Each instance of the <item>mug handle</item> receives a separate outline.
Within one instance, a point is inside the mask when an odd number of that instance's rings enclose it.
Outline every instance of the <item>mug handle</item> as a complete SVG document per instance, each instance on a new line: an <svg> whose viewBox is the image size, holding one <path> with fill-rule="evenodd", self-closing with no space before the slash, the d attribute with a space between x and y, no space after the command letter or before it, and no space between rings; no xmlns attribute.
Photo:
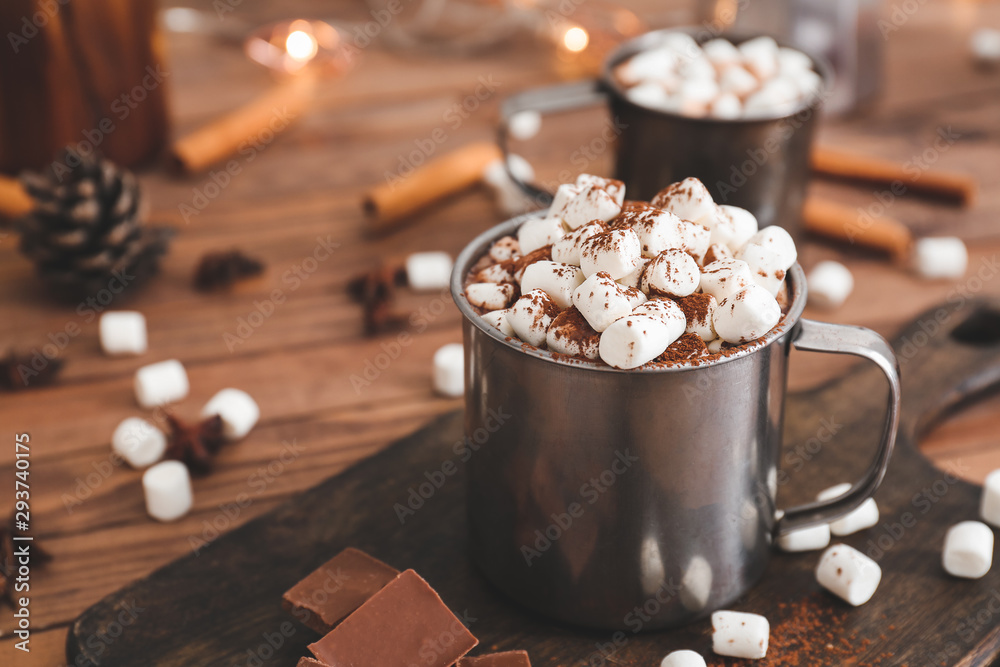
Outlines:
<svg viewBox="0 0 1000 667"><path fill-rule="evenodd" d="M899 364L888 342L874 331L861 327L819 322L802 319L791 345L800 350L854 355L866 358L876 363L889 382L888 411L876 456L861 480L855 483L849 491L833 499L805 504L786 510L776 524L775 533L781 535L797 529L831 521L855 509L874 494L884 478L895 442L899 422L900 394Z"/></svg>
<svg viewBox="0 0 1000 667"><path fill-rule="evenodd" d="M608 95L602 83L594 79L564 84L560 84L530 90L513 95L505 99L500 107L501 122L498 131L498 144L502 153L508 176L523 192L533 199L542 207L547 207L552 202L553 194L520 179L512 172L509 161L508 130L510 119L517 113L525 111L534 111L544 114L573 110L606 102Z"/></svg>

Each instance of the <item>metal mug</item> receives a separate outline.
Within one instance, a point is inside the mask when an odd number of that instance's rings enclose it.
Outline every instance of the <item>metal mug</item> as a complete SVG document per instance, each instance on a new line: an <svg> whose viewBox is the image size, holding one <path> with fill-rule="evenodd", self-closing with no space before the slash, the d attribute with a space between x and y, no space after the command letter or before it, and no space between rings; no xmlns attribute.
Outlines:
<svg viewBox="0 0 1000 667"><path fill-rule="evenodd" d="M605 103L609 109L617 136L615 177L624 181L630 198L649 200L666 184L694 176L707 185L717 203L739 206L753 212L762 227L775 223L789 230L793 237L799 237L800 217L810 171L809 160L822 92L790 113L777 117L725 119L691 117L640 106L629 100L613 75L614 68L632 55L658 45L666 34L683 30L675 28L650 32L623 43L606 58L600 78L531 90L510 96L501 105L500 148L508 154L508 122L515 113L529 110L547 114ZM551 202L551 195L509 173L512 179L542 204ZM832 81L828 65L810 55L826 86ZM682 29L701 42L718 35L705 30Z"/></svg>
<svg viewBox="0 0 1000 667"><path fill-rule="evenodd" d="M588 361L556 359L550 352L522 345L483 321L463 295L463 279L496 238L513 233L528 215L501 224L476 238L458 257L451 281L452 294L464 318L466 434L478 447L468 462L468 515L472 558L489 580L516 601L553 619L591 628L648 630L680 625L703 616L743 595L763 574L775 535L840 517L871 497L885 474L895 438L899 405L898 365L887 341L869 329L800 319L807 298L803 271L797 264L788 273L790 307L781 324L753 346L706 365L623 371ZM890 391L887 416L876 456L865 474L844 496L776 512L775 504L789 349L855 354L873 360L888 378ZM631 611L653 600L660 611L637 627Z"/></svg>

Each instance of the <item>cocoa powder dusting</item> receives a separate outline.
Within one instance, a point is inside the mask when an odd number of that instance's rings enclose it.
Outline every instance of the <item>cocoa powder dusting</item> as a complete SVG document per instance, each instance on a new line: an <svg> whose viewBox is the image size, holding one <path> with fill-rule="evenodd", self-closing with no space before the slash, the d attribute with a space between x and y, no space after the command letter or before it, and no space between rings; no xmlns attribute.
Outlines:
<svg viewBox="0 0 1000 667"><path fill-rule="evenodd" d="M551 327L554 338L577 343L581 349L599 346L600 333L593 329L578 309L573 305L556 315Z"/></svg>
<svg viewBox="0 0 1000 667"><path fill-rule="evenodd" d="M673 299L677 304L685 315L688 325L707 322L709 314L709 304L713 297L705 293L694 293L685 297L678 297Z"/></svg>
<svg viewBox="0 0 1000 667"><path fill-rule="evenodd" d="M515 274L520 273L529 265L539 261L551 261L552 257L551 251L552 247L551 244L535 250L515 260L513 266Z"/></svg>
<svg viewBox="0 0 1000 667"><path fill-rule="evenodd" d="M654 361L659 364L670 365L689 362L707 357L709 353L707 348L700 336L694 333L685 333L673 343L658 357Z"/></svg>

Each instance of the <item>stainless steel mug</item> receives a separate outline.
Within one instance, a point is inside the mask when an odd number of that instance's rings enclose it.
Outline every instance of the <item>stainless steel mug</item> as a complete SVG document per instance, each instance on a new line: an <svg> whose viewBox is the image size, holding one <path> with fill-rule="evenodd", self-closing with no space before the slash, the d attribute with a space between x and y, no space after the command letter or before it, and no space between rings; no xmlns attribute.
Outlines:
<svg viewBox="0 0 1000 667"><path fill-rule="evenodd" d="M630 198L647 200L667 184L694 176L707 185L717 203L739 206L753 212L762 227L777 223L799 238L800 216L810 172L809 157L823 94L818 94L807 104L784 116L769 118L735 119L696 118L642 107L628 100L613 74L614 68L632 55L659 45L667 33L678 32L678 28L649 32L622 44L606 59L599 79L531 90L511 96L502 102L499 142L505 154L508 150L507 122L515 113L530 110L546 113L565 111L595 104L607 103L617 135L615 177L624 181ZM548 204L552 195L510 175L531 195ZM815 68L827 84L831 81L829 66L813 57ZM718 36L712 32L687 29L698 42Z"/></svg>
<svg viewBox="0 0 1000 667"><path fill-rule="evenodd" d="M495 239L514 232L526 215L501 224L476 238L459 256L451 283L452 294L464 318L466 433L475 450L468 462L468 511L472 558L489 580L515 600L547 616L581 626L639 631L674 626L699 618L741 596L763 575L775 535L842 516L873 495L884 475L896 436L899 402L898 366L888 343L872 330L800 319L806 299L805 275L797 264L789 273L790 307L781 324L756 345L705 366L624 371L590 362L557 360L549 353L509 339L481 319L463 296L463 278ZM842 497L775 512L788 352L790 348L857 355L874 361L887 376L890 390L887 417L874 460L862 478ZM634 608L646 609L648 621L635 617Z"/></svg>

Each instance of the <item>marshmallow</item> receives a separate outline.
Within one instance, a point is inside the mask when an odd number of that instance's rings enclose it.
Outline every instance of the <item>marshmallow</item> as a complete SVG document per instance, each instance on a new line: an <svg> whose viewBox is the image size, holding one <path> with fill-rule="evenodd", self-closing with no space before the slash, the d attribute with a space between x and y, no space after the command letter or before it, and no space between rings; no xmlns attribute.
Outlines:
<svg viewBox="0 0 1000 667"><path fill-rule="evenodd" d="M662 48L670 50L674 52L679 56L685 58L695 57L701 53L700 48L695 39L686 33L680 32L670 32L662 35L660 43Z"/></svg>
<svg viewBox="0 0 1000 667"><path fill-rule="evenodd" d="M699 654L693 651L687 650L680 650L672 652L662 659L660 667L706 667L706 663L703 657Z"/></svg>
<svg viewBox="0 0 1000 667"><path fill-rule="evenodd" d="M718 302L733 294L737 293L754 284L753 278L747 263L740 260L729 260L723 259L710 263L703 268L700 283L702 291L715 297Z"/></svg>
<svg viewBox="0 0 1000 667"><path fill-rule="evenodd" d="M839 262L831 261L823 261L816 265L807 275L808 299L810 304L821 308L834 309L842 305L853 289L854 283L853 277L849 269Z"/></svg>
<svg viewBox="0 0 1000 667"><path fill-rule="evenodd" d="M468 302L474 306L483 308L489 311L506 308L510 303L514 294L514 286L508 283L501 284L485 282L469 284L465 289L465 295ZM528 270L536 264L531 264L525 272L526 275Z"/></svg>
<svg viewBox="0 0 1000 667"><path fill-rule="evenodd" d="M583 241L606 230L602 223L596 221L580 227L553 243L551 252L553 261L565 264L580 265L580 249Z"/></svg>
<svg viewBox="0 0 1000 667"><path fill-rule="evenodd" d="M405 267L408 285L415 290L437 290L446 288L449 284L453 266L452 258L445 252L433 251L431 252L420 252L411 254L406 258Z"/></svg>
<svg viewBox="0 0 1000 667"><path fill-rule="evenodd" d="M464 392L464 354L463 345L459 343L451 343L440 347L433 356L433 388L440 394L447 397L461 397Z"/></svg>
<svg viewBox="0 0 1000 667"><path fill-rule="evenodd" d="M791 111L799 101L800 94L798 86L791 80L786 78L776 78L770 80L759 89L748 97L744 106L744 112L747 117L772 116L782 115Z"/></svg>
<svg viewBox="0 0 1000 667"><path fill-rule="evenodd" d="M802 70L785 75L786 80L790 81L796 88L801 101L808 100L820 92L823 88L823 79L819 74L811 70Z"/></svg>
<svg viewBox="0 0 1000 667"><path fill-rule="evenodd" d="M614 229L591 236L581 243L581 268L587 277L600 272L606 272L614 279L621 278L633 272L639 264L642 255L640 242L636 233L631 229Z"/></svg>
<svg viewBox="0 0 1000 667"><path fill-rule="evenodd" d="M561 354L576 356L582 356L593 360L598 358L599 354L600 334L591 327L576 308L570 307L558 314L546 332L546 342L548 349Z"/></svg>
<svg viewBox="0 0 1000 667"><path fill-rule="evenodd" d="M777 71L779 47L773 38L763 36L745 41L737 47L742 56L745 67L759 79L764 80L771 78Z"/></svg>
<svg viewBox="0 0 1000 667"><path fill-rule="evenodd" d="M560 308L566 308L572 305L573 291L584 282L584 273L576 266L545 260L530 264L525 270L522 277L521 288L524 293L539 289L547 293L555 304ZM508 285L511 289L511 297L513 293L513 287ZM504 303L501 307L508 305Z"/></svg>
<svg viewBox="0 0 1000 667"><path fill-rule="evenodd" d="M683 58L678 66L678 73L682 80L680 85L682 90L685 84L696 83L709 83L715 86L716 70L710 61L705 57L703 53L697 52L691 57Z"/></svg>
<svg viewBox="0 0 1000 667"><path fill-rule="evenodd" d="M539 112L531 110L525 110L512 115L508 121L507 127L509 132L512 137L518 140L528 140L536 136L540 130L542 123L542 117Z"/></svg>
<svg viewBox="0 0 1000 667"><path fill-rule="evenodd" d="M684 313L674 300L667 298L653 298L643 302L633 308L631 315L645 315L659 318L670 327L672 331L679 329L678 338L685 332L687 321Z"/></svg>
<svg viewBox="0 0 1000 667"><path fill-rule="evenodd" d="M710 354L718 354L722 351L724 342L721 338L716 338L712 340L707 342L706 346Z"/></svg>
<svg viewBox="0 0 1000 667"><path fill-rule="evenodd" d="M529 344L537 347L542 345L546 339L546 331L559 312L559 308L545 291L535 289L523 294L508 311L507 320L518 337Z"/></svg>
<svg viewBox="0 0 1000 667"><path fill-rule="evenodd" d="M145 317L141 313L134 311L113 311L104 313L100 318L99 325L99 336L102 349L107 355L136 355L145 353L147 349L147 334Z"/></svg>
<svg viewBox="0 0 1000 667"><path fill-rule="evenodd" d="M631 273L617 280L619 284L626 287L639 289L645 269L650 260L641 257L637 268Z"/></svg>
<svg viewBox="0 0 1000 667"><path fill-rule="evenodd" d="M122 421L114 430L111 440L113 451L119 455L132 467L137 469L146 467L160 460L166 450L167 440L163 432L147 421L137 417L129 417Z"/></svg>
<svg viewBox="0 0 1000 667"><path fill-rule="evenodd" d="M820 524L813 526L791 531L780 536L777 541L778 548L786 552L800 552L824 549L829 545L831 538L830 524Z"/></svg>
<svg viewBox="0 0 1000 667"><path fill-rule="evenodd" d="M756 77L744 68L739 66L728 67L720 76L719 81L720 92L733 94L740 98L745 97L755 90L758 87L759 83Z"/></svg>
<svg viewBox="0 0 1000 667"><path fill-rule="evenodd" d="M178 360L168 360L141 367L136 372L134 379L134 389L137 401L143 408L151 408L178 401L187 396L189 389L189 382L183 365Z"/></svg>
<svg viewBox="0 0 1000 667"><path fill-rule="evenodd" d="M742 104L737 96L732 93L723 93L716 98L711 104L709 108L709 112L712 117L723 119L731 119L740 117L743 113Z"/></svg>
<svg viewBox="0 0 1000 667"><path fill-rule="evenodd" d="M511 259L516 259L520 254L520 247L516 238L512 236L505 236L493 243L488 253L491 259L497 262L502 262Z"/></svg>
<svg viewBox="0 0 1000 667"><path fill-rule="evenodd" d="M766 289L772 296L776 296L783 283L786 272L781 267L783 263L781 256L777 251L770 247L749 243L738 253L737 258L746 262L750 270L753 279L756 284Z"/></svg>
<svg viewBox="0 0 1000 667"><path fill-rule="evenodd" d="M680 85L677 92L677 97L682 101L682 105L687 106L687 105L696 106L703 108L710 104L719 94L719 88L717 83L713 79L705 78L696 78L683 81ZM705 65L711 70L711 65Z"/></svg>
<svg viewBox="0 0 1000 667"><path fill-rule="evenodd" d="M700 270L692 256L681 250L669 249L663 251L648 263L641 279L641 287L643 292L680 297L688 296L698 289L700 278Z"/></svg>
<svg viewBox="0 0 1000 667"><path fill-rule="evenodd" d="M514 336L515 334L507 319L508 309L496 310L487 313L482 316L483 320L501 332L504 336Z"/></svg>
<svg viewBox="0 0 1000 667"><path fill-rule="evenodd" d="M676 108L666 88L658 82L645 82L628 89L625 93L627 99L637 105L655 110L672 111Z"/></svg>
<svg viewBox="0 0 1000 667"><path fill-rule="evenodd" d="M518 242L521 254L526 255L538 249L553 243L565 235L565 230L561 219L557 217L546 217L544 218L532 218L523 223L518 230Z"/></svg>
<svg viewBox="0 0 1000 667"><path fill-rule="evenodd" d="M980 63L986 65L994 65L1000 62L1000 30L988 28L980 28L973 33L970 42L970 46L975 59Z"/></svg>
<svg viewBox="0 0 1000 667"><path fill-rule="evenodd" d="M712 243L700 261L700 266L705 267L714 262L720 260L731 260L735 258L727 245L716 243ZM717 229L724 224L728 226L728 223L721 223L712 230Z"/></svg>
<svg viewBox="0 0 1000 667"><path fill-rule="evenodd" d="M475 276L474 280L478 283L503 283L515 281L512 263L508 261L489 265L478 272Z"/></svg>
<svg viewBox="0 0 1000 667"><path fill-rule="evenodd" d="M842 517L834 521L830 525L831 533L836 536L846 536L874 526L879 522L879 512L876 501L872 498L867 498L859 507ZM853 486L849 483L842 483L826 489L817 495L817 501L825 501L834 499L847 493Z"/></svg>
<svg viewBox="0 0 1000 667"><path fill-rule="evenodd" d="M778 263L778 267L786 271L793 266L797 258L797 252L795 244L789 233L783 228L775 225L771 225L760 230L750 237L748 243L762 246L775 252Z"/></svg>
<svg viewBox="0 0 1000 667"><path fill-rule="evenodd" d="M780 75L786 75L793 74L805 71L813 71L813 63L811 58L804 53L795 49L784 47L779 47L777 54L778 66L778 71Z"/></svg>
<svg viewBox="0 0 1000 667"><path fill-rule="evenodd" d="M705 42L701 47L708 61L721 70L728 67L739 64L742 60L742 56L740 52L729 40L722 38L717 38Z"/></svg>
<svg viewBox="0 0 1000 667"><path fill-rule="evenodd" d="M986 575L991 568L994 543L994 535L989 526L977 521L963 521L951 527L948 531L945 538L942 559L943 568L952 576L970 579L979 579Z"/></svg>
<svg viewBox="0 0 1000 667"><path fill-rule="evenodd" d="M697 293L675 300L686 317L686 332L696 334L706 343L715 340L717 336L712 320L717 306L717 301L712 295L703 293Z"/></svg>
<svg viewBox="0 0 1000 667"><path fill-rule="evenodd" d="M881 580L882 573L877 563L859 551L845 544L835 544L827 549L822 555L815 572L818 583L832 593L854 606L859 606L871 599Z"/></svg>
<svg viewBox="0 0 1000 667"><path fill-rule="evenodd" d="M731 611L717 611L712 614L712 632L713 650L717 655L748 659L760 659L765 657L768 649L770 628L768 620L763 616L755 614Z"/></svg>
<svg viewBox="0 0 1000 667"><path fill-rule="evenodd" d="M925 238L917 240L914 246L913 257L914 268L919 275L928 279L957 279L963 277L967 269L968 255L966 247L962 240L956 237L937 237L935 238Z"/></svg>
<svg viewBox="0 0 1000 667"><path fill-rule="evenodd" d="M773 328L781 318L781 310L775 298L765 288L753 284L740 292L730 295L720 302L713 316L713 325L720 338L734 344L746 342L760 338Z"/></svg>
<svg viewBox="0 0 1000 667"><path fill-rule="evenodd" d="M674 214L678 217L689 222L698 222L704 219L713 219L716 207L708 190L701 181L693 177L689 177L677 183L672 184L656 194L651 202L654 206L661 208Z"/></svg>
<svg viewBox="0 0 1000 667"><path fill-rule="evenodd" d="M147 469L143 474L142 481L147 512L154 519L165 522L176 520L186 514L192 506L193 500L189 470L182 462L170 460L158 463Z"/></svg>
<svg viewBox="0 0 1000 667"><path fill-rule="evenodd" d="M672 325L661 317L649 315L629 315L612 323L601 334L599 353L602 360L609 365L621 369L631 369L636 368L656 358L684 332L683 315L678 322Z"/></svg>
<svg viewBox="0 0 1000 667"><path fill-rule="evenodd" d="M678 56L676 52L670 49L658 48L640 52L630 58L617 70L617 74L622 81L630 86L643 82L658 81L671 78L678 64Z"/></svg>
<svg viewBox="0 0 1000 667"><path fill-rule="evenodd" d="M259 407L250 395L240 389L228 388L218 392L206 403L201 413L203 417L209 417L213 415L219 415L222 420L224 437L229 440L238 440L246 436L258 421L260 414Z"/></svg>
<svg viewBox="0 0 1000 667"><path fill-rule="evenodd" d="M520 186L511 178L502 158L498 158L487 165L483 172L483 180L492 190L497 204L501 211L508 215L517 215L537 208L535 200L522 190ZM520 156L511 153L507 158L511 171L521 182L530 182L535 178L534 170L528 162Z"/></svg>
<svg viewBox="0 0 1000 667"><path fill-rule="evenodd" d="M606 222L611 220L621 212L621 206L611 194L605 189L596 185L579 188L579 192L573 195L563 204L557 208L554 200L549 210L549 215L561 219L571 229L575 229L595 220Z"/></svg>
<svg viewBox="0 0 1000 667"><path fill-rule="evenodd" d="M1000 468L988 474L984 482L980 505L980 517L987 523L996 527L1000 527Z"/></svg>
<svg viewBox="0 0 1000 667"><path fill-rule="evenodd" d="M665 250L670 249L684 249L686 240L685 227L687 223L672 213L659 209L652 208L629 214L628 219L632 221L632 228L639 238L642 255L648 258L655 257Z"/></svg>
<svg viewBox="0 0 1000 667"><path fill-rule="evenodd" d="M588 277L573 293L573 303L593 329L599 332L603 332L615 321L630 314L635 305L630 292L615 282L610 275L604 272L599 272Z"/></svg>
<svg viewBox="0 0 1000 667"><path fill-rule="evenodd" d="M729 248L735 255L758 231L758 223L754 215L745 209L739 207L727 205L719 205L717 209L717 216L720 221L726 221L732 226L729 239L726 243Z"/></svg>
<svg viewBox="0 0 1000 667"><path fill-rule="evenodd" d="M588 174L580 174L577 179L575 185L581 189L592 186L595 186L605 190L619 206L623 205L625 197L625 185L623 181L596 176Z"/></svg>

